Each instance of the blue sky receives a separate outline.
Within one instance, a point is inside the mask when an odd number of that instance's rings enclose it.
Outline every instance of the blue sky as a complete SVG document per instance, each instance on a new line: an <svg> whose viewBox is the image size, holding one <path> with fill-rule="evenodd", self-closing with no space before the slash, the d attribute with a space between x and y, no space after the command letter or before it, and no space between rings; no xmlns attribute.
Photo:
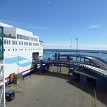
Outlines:
<svg viewBox="0 0 107 107"><path fill-rule="evenodd" d="M76 38L78 38L78 45L79 49L107 49L107 0L0 0L0 21L6 23L31 31L36 35L37 35L41 38L40 39L44 41L44 48L65 48L69 49L71 44L71 37L72 39L72 48L76 49Z"/></svg>

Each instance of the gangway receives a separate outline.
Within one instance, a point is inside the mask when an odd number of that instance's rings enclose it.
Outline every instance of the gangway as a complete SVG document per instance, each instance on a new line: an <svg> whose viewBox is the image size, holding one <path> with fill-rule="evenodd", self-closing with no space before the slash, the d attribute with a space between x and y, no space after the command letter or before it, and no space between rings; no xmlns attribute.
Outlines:
<svg viewBox="0 0 107 107"><path fill-rule="evenodd" d="M40 72L44 71L43 70L44 65L43 67L43 65L47 64L52 65L50 64L55 64L59 66L60 68L62 64L67 65L70 67L70 66L74 67L78 67L81 68L81 67L85 69L87 69L90 74L93 73L102 77L102 76L106 78L107 78L107 63L101 59L91 56L83 55L69 54L56 54L55 52L55 59L51 60L42 60L38 62L34 62L37 64L40 64ZM73 60L69 61L71 60L63 60L64 57L71 59ZM71 58L76 57L73 59ZM87 72L83 72L86 73L87 75Z"/></svg>
<svg viewBox="0 0 107 107"><path fill-rule="evenodd" d="M45 73L46 71L45 69L46 65L51 65L53 64L57 66L58 67L59 67L60 72L61 70L61 66L64 65L68 65L66 66L70 69L67 71L70 71L71 68L73 68L72 71L72 75L73 73L75 78L76 75L80 75L81 83L86 84L87 78L90 78L95 80L96 82L96 86L98 90L98 88L100 89L101 87L105 87L106 90L107 88L106 82L107 80L107 63L101 59L91 56L83 55L69 54L71 55L66 54L62 55L61 54L57 54L57 56L55 53L55 59L49 60L41 60L37 62L33 62L36 64L39 64L40 65L39 72L41 73ZM67 73L70 74L69 72ZM66 59L68 60L65 60Z"/></svg>

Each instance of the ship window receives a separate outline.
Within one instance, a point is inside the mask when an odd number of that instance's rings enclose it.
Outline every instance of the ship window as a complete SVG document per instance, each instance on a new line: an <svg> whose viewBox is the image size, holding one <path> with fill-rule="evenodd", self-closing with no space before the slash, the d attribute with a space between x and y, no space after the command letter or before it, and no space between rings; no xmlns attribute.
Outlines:
<svg viewBox="0 0 107 107"><path fill-rule="evenodd" d="M6 40L4 40L4 44L6 44Z"/></svg>
<svg viewBox="0 0 107 107"><path fill-rule="evenodd" d="M7 42L6 44L8 44L8 39Z"/></svg>
<svg viewBox="0 0 107 107"><path fill-rule="evenodd" d="M19 45L23 45L23 42L19 42Z"/></svg>
<svg viewBox="0 0 107 107"><path fill-rule="evenodd" d="M10 51L10 49L7 50Z"/></svg>
<svg viewBox="0 0 107 107"><path fill-rule="evenodd" d="M32 46L32 43L29 43L29 46Z"/></svg>
<svg viewBox="0 0 107 107"><path fill-rule="evenodd" d="M10 41L9 39L9 43L10 45Z"/></svg>
<svg viewBox="0 0 107 107"><path fill-rule="evenodd" d="M21 39L23 37L21 35L17 34L17 39Z"/></svg>
<svg viewBox="0 0 107 107"><path fill-rule="evenodd" d="M39 38L34 38L34 42L35 40L37 43L38 39Z"/></svg>
<svg viewBox="0 0 107 107"><path fill-rule="evenodd" d="M24 45L28 45L28 43L26 42L24 42Z"/></svg>
<svg viewBox="0 0 107 107"><path fill-rule="evenodd" d="M32 45L36 46L39 46L39 43L35 43Z"/></svg>
<svg viewBox="0 0 107 107"><path fill-rule="evenodd" d="M19 45L21 45L21 42L19 42Z"/></svg>
<svg viewBox="0 0 107 107"><path fill-rule="evenodd" d="M38 38L26 36L18 34L17 35L17 39L29 40L38 42Z"/></svg>
<svg viewBox="0 0 107 107"><path fill-rule="evenodd" d="M12 41L12 45L15 45L15 41Z"/></svg>
<svg viewBox="0 0 107 107"><path fill-rule="evenodd" d="M5 49L4 50L5 52Z"/></svg>

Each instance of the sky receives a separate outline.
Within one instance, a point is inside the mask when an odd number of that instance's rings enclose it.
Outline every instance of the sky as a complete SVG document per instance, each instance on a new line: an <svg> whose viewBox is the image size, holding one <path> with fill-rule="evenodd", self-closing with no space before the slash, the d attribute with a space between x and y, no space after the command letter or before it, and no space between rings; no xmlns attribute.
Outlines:
<svg viewBox="0 0 107 107"><path fill-rule="evenodd" d="M0 22L6 23L14 26L17 27L31 31L36 35L40 37L40 40L44 41L44 49L76 49L77 47L77 38L78 40L78 48L81 49L86 49L107 50L107 0L0 0Z"/></svg>

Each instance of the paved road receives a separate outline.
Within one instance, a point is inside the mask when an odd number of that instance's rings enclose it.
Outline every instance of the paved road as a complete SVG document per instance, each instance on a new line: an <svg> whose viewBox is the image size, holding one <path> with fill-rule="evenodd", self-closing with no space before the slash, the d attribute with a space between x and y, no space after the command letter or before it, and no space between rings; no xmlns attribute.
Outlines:
<svg viewBox="0 0 107 107"><path fill-rule="evenodd" d="M69 82L68 80L68 76L64 74L57 73L55 72L56 73L51 73L47 75L32 75L24 80L19 85L10 87L9 89L12 89L16 91L16 96L15 100L12 101L7 103L7 107L95 107L95 101L93 96L89 94L91 93L90 90L88 90L84 91L82 88L78 88L78 82L77 84L72 81L73 82ZM101 106L101 107L105 107L102 103ZM53 70L58 69L56 68L52 70L55 71Z"/></svg>

